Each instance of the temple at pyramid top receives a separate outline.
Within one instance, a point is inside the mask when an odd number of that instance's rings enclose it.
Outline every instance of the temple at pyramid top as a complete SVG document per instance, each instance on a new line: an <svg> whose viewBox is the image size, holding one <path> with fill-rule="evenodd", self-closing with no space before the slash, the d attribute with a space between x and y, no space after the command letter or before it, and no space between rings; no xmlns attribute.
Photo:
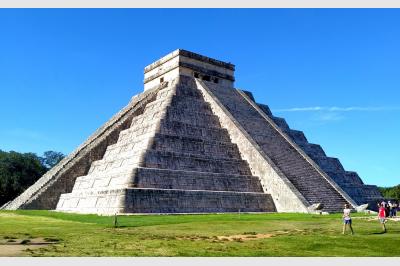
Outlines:
<svg viewBox="0 0 400 266"><path fill-rule="evenodd" d="M182 49L178 49L145 67L144 72L144 90L147 90L156 86L165 81L169 81L180 75L193 77L219 84L225 87L233 87L235 78L234 77L235 66L231 64Z"/></svg>

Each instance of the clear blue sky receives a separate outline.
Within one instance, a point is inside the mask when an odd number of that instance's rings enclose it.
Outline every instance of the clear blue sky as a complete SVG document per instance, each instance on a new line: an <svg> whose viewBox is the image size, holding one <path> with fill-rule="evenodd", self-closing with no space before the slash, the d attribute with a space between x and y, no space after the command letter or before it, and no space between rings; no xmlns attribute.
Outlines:
<svg viewBox="0 0 400 266"><path fill-rule="evenodd" d="M400 184L400 10L376 9L317 9L209 10L81 9L39 9L23 10L1 9L0 17L0 149L40 153L49 149L69 153L128 102L132 96L143 91L143 67L179 47L236 64L236 87L252 91L258 102L268 104L277 116L285 117L291 128L304 131L309 141L321 145L329 156L338 157L346 169L357 171L366 183L381 185Z"/></svg>

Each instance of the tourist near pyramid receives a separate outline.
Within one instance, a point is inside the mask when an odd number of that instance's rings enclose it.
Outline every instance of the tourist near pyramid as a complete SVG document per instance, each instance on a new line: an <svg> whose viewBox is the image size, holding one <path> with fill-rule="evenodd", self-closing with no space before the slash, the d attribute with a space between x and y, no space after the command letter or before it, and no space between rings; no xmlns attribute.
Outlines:
<svg viewBox="0 0 400 266"><path fill-rule="evenodd" d="M363 204L374 202L382 198L376 186L365 185L357 174L344 169L338 159L327 156L319 145L309 143L302 132L290 129L284 119L274 116L266 105L256 103L251 93L234 88L234 65L184 50L176 50L145 68L144 92L133 97L128 105L101 127L84 143L15 199L2 207L6 209L54 209L60 211L111 215L117 213L203 213L226 212L293 212L312 213L319 211L331 213L341 211L346 203L355 208Z"/></svg>

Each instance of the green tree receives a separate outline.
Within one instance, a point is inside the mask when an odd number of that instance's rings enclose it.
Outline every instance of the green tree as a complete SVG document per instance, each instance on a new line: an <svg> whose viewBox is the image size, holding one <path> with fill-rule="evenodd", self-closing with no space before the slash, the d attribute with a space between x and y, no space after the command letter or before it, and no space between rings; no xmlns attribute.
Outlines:
<svg viewBox="0 0 400 266"><path fill-rule="evenodd" d="M35 182L48 170L47 167L42 164L40 159L35 153L19 153L14 151L6 152L0 150L0 206L16 197Z"/></svg>
<svg viewBox="0 0 400 266"><path fill-rule="evenodd" d="M387 198L400 200L400 184L393 187L381 187L379 188L384 197Z"/></svg>
<svg viewBox="0 0 400 266"><path fill-rule="evenodd" d="M65 156L63 153L54 151L47 151L43 153L43 157L40 157L40 160L43 166L48 167L46 168L50 169L60 162Z"/></svg>

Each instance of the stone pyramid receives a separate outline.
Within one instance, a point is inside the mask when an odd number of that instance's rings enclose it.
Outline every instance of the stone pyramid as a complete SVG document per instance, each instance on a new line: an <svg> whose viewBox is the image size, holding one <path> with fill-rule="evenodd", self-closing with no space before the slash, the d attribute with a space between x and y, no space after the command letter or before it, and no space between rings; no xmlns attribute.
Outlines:
<svg viewBox="0 0 400 266"><path fill-rule="evenodd" d="M70 212L106 214L123 213L193 213L226 212L315 212L317 208L327 212L339 212L346 202L353 207L378 200L382 197L376 187L365 185L355 172L345 171L337 159L328 157L319 145L309 143L302 132L290 129L284 119L273 116L267 105L257 104L250 92L234 89L234 65L183 50L176 50L145 68L144 92L132 98L131 102L97 131L83 144L13 201L5 205L4 209L53 209Z"/></svg>

